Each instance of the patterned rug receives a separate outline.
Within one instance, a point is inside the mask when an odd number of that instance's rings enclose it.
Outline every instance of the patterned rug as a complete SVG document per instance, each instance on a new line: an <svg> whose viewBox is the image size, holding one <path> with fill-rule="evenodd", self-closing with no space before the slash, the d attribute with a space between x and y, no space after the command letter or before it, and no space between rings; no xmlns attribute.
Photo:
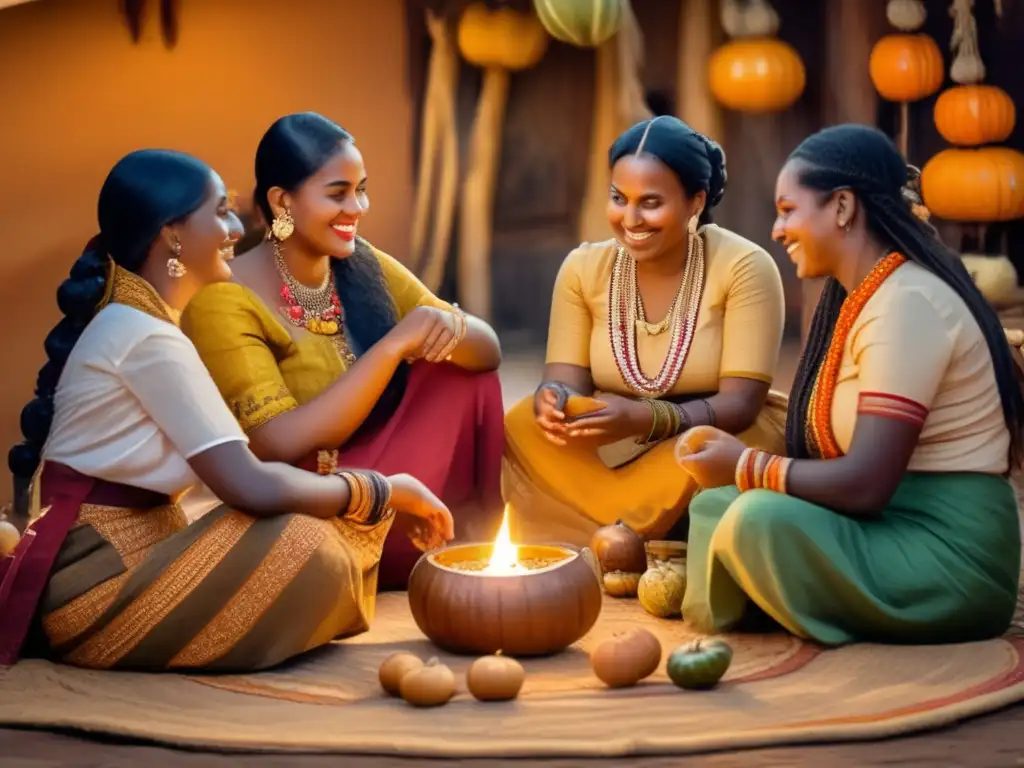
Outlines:
<svg viewBox="0 0 1024 768"><path fill-rule="evenodd" d="M471 660L438 653L416 629L403 594L381 595L372 632L325 648L277 670L254 675L210 677L91 672L30 660L0 672L0 725L72 729L210 750L293 751L447 757L612 757L679 754L811 742L869 740L934 728L1024 700L1024 640L1014 637L974 644L923 647L855 646L829 651L784 635L729 635L735 651L733 664L719 688L702 692L680 691L668 681L663 669L633 689L608 690L591 674L587 654L599 641L640 624L653 630L661 639L665 654L693 637L683 622L651 618L633 601L607 598L598 624L580 643L554 658L524 661L528 677L518 701L485 705L468 696L462 678L458 695L444 707L421 711L382 694L377 679L378 664L395 649L409 649L425 657L437 655L462 677Z"/></svg>

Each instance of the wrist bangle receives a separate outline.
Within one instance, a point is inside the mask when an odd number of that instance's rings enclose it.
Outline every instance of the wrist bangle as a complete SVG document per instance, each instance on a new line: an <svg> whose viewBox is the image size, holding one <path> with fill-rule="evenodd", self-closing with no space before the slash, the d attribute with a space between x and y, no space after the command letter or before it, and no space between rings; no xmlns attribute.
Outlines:
<svg viewBox="0 0 1024 768"><path fill-rule="evenodd" d="M657 443L677 435L691 427L693 423L688 414L681 406L671 402L646 397L644 401L652 411L652 426L645 438L637 438L638 444L648 444Z"/></svg>
<svg viewBox="0 0 1024 768"><path fill-rule="evenodd" d="M540 384L535 391L534 396L534 411L536 416L536 398L545 389L551 390L555 394L556 398L555 407L560 411L564 411L567 401L571 395L571 391L565 384L555 381L545 381Z"/></svg>
<svg viewBox="0 0 1024 768"><path fill-rule="evenodd" d="M734 477L737 488L742 492L758 489L770 490L783 494L787 493L787 478L792 459L785 457L774 455L762 450L751 448L746 448L741 455L737 463Z"/></svg>
<svg viewBox="0 0 1024 768"><path fill-rule="evenodd" d="M391 514L390 504L392 492L391 485L385 476L373 470L359 470L355 471L342 471L337 474L348 483L350 490L350 500L346 509L341 516L355 523L371 525L379 523Z"/></svg>

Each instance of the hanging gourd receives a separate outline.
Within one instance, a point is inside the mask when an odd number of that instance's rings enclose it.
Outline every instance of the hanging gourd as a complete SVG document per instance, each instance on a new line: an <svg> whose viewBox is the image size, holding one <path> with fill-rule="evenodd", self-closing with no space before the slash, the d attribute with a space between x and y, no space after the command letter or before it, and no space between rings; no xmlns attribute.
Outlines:
<svg viewBox="0 0 1024 768"><path fill-rule="evenodd" d="M530 68L540 61L547 49L549 38L543 26L535 15L504 7L492 10L480 1L467 7L458 22L458 48L468 62L484 69L481 90L470 136L467 167L462 189L459 229L458 264L459 300L467 312L486 319L491 317L491 275L490 264L494 199L510 81L510 72Z"/></svg>
<svg viewBox="0 0 1024 768"><path fill-rule="evenodd" d="M722 24L728 34L734 39L718 48L712 55L708 65L709 88L716 99L726 108L751 113L775 112L787 109L802 95L806 84L806 70L801 58L793 47L775 37L779 24L778 16L766 0L752 0L743 6L736 0L725 0L722 10Z"/></svg>
<svg viewBox="0 0 1024 768"><path fill-rule="evenodd" d="M619 31L622 19L622 8L620 0L534 0L534 6L537 16L551 37L578 47L589 48L596 48L611 38Z"/></svg>
<svg viewBox="0 0 1024 768"><path fill-rule="evenodd" d="M1024 154L1005 147L984 147L976 149L946 149L931 158L922 170L921 179L922 196L927 207L933 215L952 221L967 222L1002 222L1024 217Z"/></svg>
<svg viewBox="0 0 1024 768"><path fill-rule="evenodd" d="M941 87L944 77L942 55L934 39L918 32L926 18L926 10L922 0L889 0L887 7L887 19L900 33L883 36L873 47L869 61L869 73L874 87L882 97L900 104L899 133L897 142L904 157L907 157L909 134L909 103L931 96Z"/></svg>
<svg viewBox="0 0 1024 768"><path fill-rule="evenodd" d="M419 159L411 238L411 266L430 290L437 291L442 283L454 225L458 194L459 172L459 149L456 101L460 63L453 32L447 20L427 9L426 24L431 41L431 49L421 125Z"/></svg>

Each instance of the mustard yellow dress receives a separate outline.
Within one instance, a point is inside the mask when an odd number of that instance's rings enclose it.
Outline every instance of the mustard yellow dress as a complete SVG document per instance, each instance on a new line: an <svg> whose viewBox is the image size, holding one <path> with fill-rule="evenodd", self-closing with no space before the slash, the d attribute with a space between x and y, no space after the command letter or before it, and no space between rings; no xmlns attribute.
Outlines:
<svg viewBox="0 0 1024 768"><path fill-rule="evenodd" d="M673 458L673 440L663 442L626 465L611 470L592 448L553 445L535 423L532 395L515 405L506 416L506 448L502 476L502 492L514 511L511 526L518 541L553 540L585 545L597 528L620 519L649 539L664 536L685 512L696 487L689 475L680 469ZM705 284L692 343L684 368L666 397L708 396L718 391L720 378L748 378L771 383L781 347L785 310L781 277L773 258L756 244L724 228L710 224L699 231L705 242ZM614 240L583 244L568 255L559 271L553 293L546 361L589 368L597 391L635 397L625 384L616 365L608 334L609 288L617 244ZM784 447L785 397L773 392L754 425L739 436L748 444L781 453ZM642 368L649 376L661 368L669 349L671 333L656 335L637 334L637 354Z"/></svg>

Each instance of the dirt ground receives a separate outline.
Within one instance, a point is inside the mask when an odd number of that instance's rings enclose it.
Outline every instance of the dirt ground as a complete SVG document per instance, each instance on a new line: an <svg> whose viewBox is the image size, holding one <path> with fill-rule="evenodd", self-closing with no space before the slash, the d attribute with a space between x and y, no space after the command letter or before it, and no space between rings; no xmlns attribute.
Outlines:
<svg viewBox="0 0 1024 768"><path fill-rule="evenodd" d="M553 760L541 761L545 766L580 768L597 764L659 768L684 764L693 768L808 765L851 766L969 766L976 768L1024 766L1024 705L1020 705L945 729L903 738L857 744L790 747L712 754L687 758L653 758L607 761ZM530 764L534 761L457 760L453 761L316 755L256 755L200 753L136 744L89 739L67 734L0 729L0 767L5 768L50 768L58 766L128 768L144 765L190 768L232 768L243 765L253 768L326 768L333 765L348 768L432 768L442 766L457 768L492 768ZM502 371L506 405L530 393L540 380L541 366L539 355L526 353L508 357ZM780 363L775 387L788 391L799 353L794 345L787 345Z"/></svg>

